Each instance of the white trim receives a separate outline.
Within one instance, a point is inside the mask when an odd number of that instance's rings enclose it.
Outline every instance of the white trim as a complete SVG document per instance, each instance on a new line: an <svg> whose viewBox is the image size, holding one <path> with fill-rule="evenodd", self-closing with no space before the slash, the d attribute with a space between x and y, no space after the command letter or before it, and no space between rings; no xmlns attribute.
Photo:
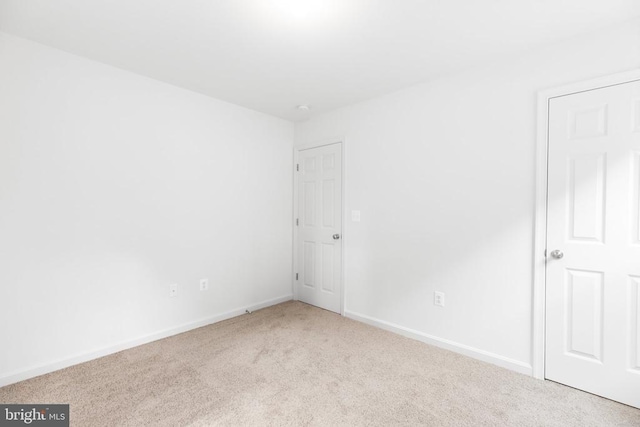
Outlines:
<svg viewBox="0 0 640 427"><path fill-rule="evenodd" d="M413 339L438 347L486 362L530 376L532 372L532 366L526 363L472 347L449 340L444 339L378 319L362 314L349 311L345 311L345 317L358 321Z"/></svg>
<svg viewBox="0 0 640 427"><path fill-rule="evenodd" d="M533 273L532 360L532 374L535 378L544 379L545 334L545 294L546 272L546 258L545 254L546 246L547 181L547 154L548 102L549 98L542 91L538 96L538 112L536 158L536 177L534 251L533 261L534 265Z"/></svg>
<svg viewBox="0 0 640 427"><path fill-rule="evenodd" d="M3 375L0 379L0 387L46 374L71 366L79 364L125 350L155 341L225 320L245 314L247 310L253 311L288 301L292 300L293 295L285 295L280 297L249 305L206 318L157 332L111 346L59 360L24 370Z"/></svg>
<svg viewBox="0 0 640 427"><path fill-rule="evenodd" d="M293 146L293 175L292 214L292 261L291 282L293 299L297 301L298 299L298 288L296 283L297 265L297 248L298 228L296 224L296 220L298 217L298 208L297 203L298 195L298 173L297 169L299 160L299 154L296 148Z"/></svg>
<svg viewBox="0 0 640 427"><path fill-rule="evenodd" d="M346 240L348 236L346 218L346 150L346 145L345 138L340 137L304 144L297 145L293 147L294 152L293 215L293 267L292 276L293 298L298 301L298 289L295 276L298 269L298 227L295 222L299 217L298 206L298 181L297 166L299 163L299 155L300 151L336 144L340 144L342 161L341 180L342 191L341 210L342 221L341 242L342 247L341 256L341 269L340 273L341 289L341 295L340 314L345 316L345 286L346 244Z"/></svg>
<svg viewBox="0 0 640 427"><path fill-rule="evenodd" d="M349 237L347 218L351 218L347 214L347 189L346 185L347 147L345 140L345 138L340 138L341 143L342 167L341 185L342 185L342 235L341 237L342 241L341 280L341 315L344 316L346 309L346 282L345 278L346 274L347 250L347 245Z"/></svg>
<svg viewBox="0 0 640 427"><path fill-rule="evenodd" d="M314 142L302 144L298 144L294 146L294 151L297 152L315 148L323 147L324 146L331 145L339 143L344 143L346 138L340 137L330 138L321 140Z"/></svg>
<svg viewBox="0 0 640 427"><path fill-rule="evenodd" d="M537 120L536 175L534 250L533 328L532 335L532 371L535 378L544 379L545 365L545 318L546 260L545 256L547 225L547 197L548 137L548 111L549 101L553 98L630 82L640 80L640 69L630 71L541 91L538 93Z"/></svg>

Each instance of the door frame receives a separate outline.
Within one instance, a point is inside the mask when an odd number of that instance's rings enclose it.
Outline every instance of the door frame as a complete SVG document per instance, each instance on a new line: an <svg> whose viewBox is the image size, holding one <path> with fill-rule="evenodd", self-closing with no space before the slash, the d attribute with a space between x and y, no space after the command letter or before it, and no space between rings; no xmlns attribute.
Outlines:
<svg viewBox="0 0 640 427"><path fill-rule="evenodd" d="M345 283L344 276L346 261L346 242L348 233L346 231L347 226L346 219L346 159L345 138L333 138L325 140L297 145L293 149L293 214L292 218L293 236L293 258L291 275L293 295L294 300L298 301L298 289L296 277L298 271L298 226L296 226L296 218L299 218L299 212L298 205L299 201L298 192L298 173L296 166L299 162L299 156L301 151L336 144L340 144L341 150L341 208L340 212L342 227L340 240L342 245L341 256L340 283L341 288L340 297L340 315L344 316L345 310Z"/></svg>
<svg viewBox="0 0 640 427"><path fill-rule="evenodd" d="M537 131L536 154L536 180L535 203L534 255L533 311L532 350L532 371L534 378L545 379L546 297L546 255L548 199L548 156L549 140L548 136L549 122L549 103L551 99L572 94L618 85L640 80L640 68L629 71L539 91L537 101Z"/></svg>

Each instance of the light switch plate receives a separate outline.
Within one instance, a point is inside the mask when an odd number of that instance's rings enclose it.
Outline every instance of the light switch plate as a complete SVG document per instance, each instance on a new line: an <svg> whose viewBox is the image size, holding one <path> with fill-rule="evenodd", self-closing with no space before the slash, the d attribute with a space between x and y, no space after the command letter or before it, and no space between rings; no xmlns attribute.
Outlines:
<svg viewBox="0 0 640 427"><path fill-rule="evenodd" d="M443 292L435 291L434 294L434 305L444 307L445 305L445 295Z"/></svg>
<svg viewBox="0 0 640 427"><path fill-rule="evenodd" d="M360 222L361 215L359 210L352 210L352 213L351 218L353 222Z"/></svg>

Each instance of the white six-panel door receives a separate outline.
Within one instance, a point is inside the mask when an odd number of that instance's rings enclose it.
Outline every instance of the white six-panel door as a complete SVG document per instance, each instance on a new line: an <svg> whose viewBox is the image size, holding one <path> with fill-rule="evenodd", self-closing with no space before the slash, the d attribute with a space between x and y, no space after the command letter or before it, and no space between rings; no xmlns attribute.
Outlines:
<svg viewBox="0 0 640 427"><path fill-rule="evenodd" d="M341 143L299 151L297 178L298 187L297 250L297 296L299 300L337 313L341 312L342 228L342 168Z"/></svg>
<svg viewBox="0 0 640 427"><path fill-rule="evenodd" d="M640 408L640 81L550 99L549 107L549 136L546 319L546 378Z"/></svg>

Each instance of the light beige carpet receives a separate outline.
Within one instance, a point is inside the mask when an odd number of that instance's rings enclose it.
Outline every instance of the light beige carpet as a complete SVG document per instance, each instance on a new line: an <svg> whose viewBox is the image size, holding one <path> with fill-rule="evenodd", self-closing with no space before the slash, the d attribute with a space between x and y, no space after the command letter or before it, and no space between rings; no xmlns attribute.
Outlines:
<svg viewBox="0 0 640 427"><path fill-rule="evenodd" d="M550 382L541 381L359 323L299 302L289 302L132 349L0 389L0 403L70 403L72 426L161 426L341 425L519 426L640 426L639 410Z"/></svg>

